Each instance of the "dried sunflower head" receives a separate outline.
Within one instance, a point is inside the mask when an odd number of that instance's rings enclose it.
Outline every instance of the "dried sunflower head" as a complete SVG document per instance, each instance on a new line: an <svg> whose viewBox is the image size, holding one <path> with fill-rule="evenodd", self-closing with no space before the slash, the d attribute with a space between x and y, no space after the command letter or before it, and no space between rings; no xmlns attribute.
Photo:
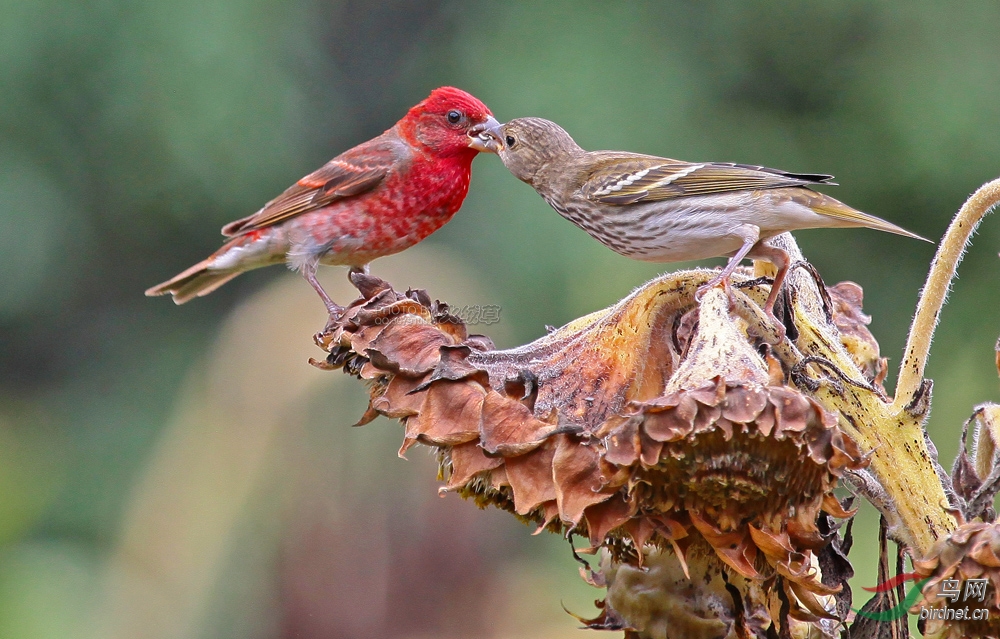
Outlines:
<svg viewBox="0 0 1000 639"><path fill-rule="evenodd" d="M593 547L607 546L616 561L640 563L649 548L669 549L683 572L689 572L685 557L690 548L710 548L730 573L795 602L789 615L809 622L834 615L823 600L838 589L819 579L815 551L827 542L816 526L820 511L847 517L832 492L843 471L864 465L856 445L838 428L836 419L815 401L787 383L788 367L769 354L765 326L731 310L726 294L711 289L697 305L693 294L709 274L688 271L653 281L610 309L584 317L528 345L505 351L494 350L488 339L467 334L464 325L422 292L397 293L387 286L351 306L323 343L330 351L325 367L344 366L371 383L371 405L362 422L381 414L405 421L403 452L417 442L439 448L444 489L508 510L542 528L585 534Z"/></svg>
<svg viewBox="0 0 1000 639"><path fill-rule="evenodd" d="M704 541L690 545L686 554L686 568L670 548L648 548L644 553L643 568L616 561L610 553L603 553L600 571L587 578L592 584L607 588L607 598L598 604L602 614L592 620L581 619L588 627L596 629L625 629L632 633L625 636L647 639L665 639L672 637L703 639L779 636L780 630L772 627L772 619L780 618L781 607L795 608L801 606L794 595L733 573ZM797 639L825 639L839 636L840 623L830 619L803 621L791 617L785 620L785 635ZM820 598L828 611L836 607L832 595ZM687 577L686 570L698 576L694 579Z"/></svg>

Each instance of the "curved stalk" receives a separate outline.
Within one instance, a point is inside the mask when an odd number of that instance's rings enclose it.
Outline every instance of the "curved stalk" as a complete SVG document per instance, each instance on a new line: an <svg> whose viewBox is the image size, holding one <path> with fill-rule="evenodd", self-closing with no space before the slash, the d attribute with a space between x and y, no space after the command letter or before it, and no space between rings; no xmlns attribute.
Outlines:
<svg viewBox="0 0 1000 639"><path fill-rule="evenodd" d="M1000 203L1000 178L983 185L966 201L952 222L939 245L918 303L901 364L891 412L897 412L912 403L922 385L924 372L930 347L941 310L947 298L949 287L976 227L989 212Z"/></svg>

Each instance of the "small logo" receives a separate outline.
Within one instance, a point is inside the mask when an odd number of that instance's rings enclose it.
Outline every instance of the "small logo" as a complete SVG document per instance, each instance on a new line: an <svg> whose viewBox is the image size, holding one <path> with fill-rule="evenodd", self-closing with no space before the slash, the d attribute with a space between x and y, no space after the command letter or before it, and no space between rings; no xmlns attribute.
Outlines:
<svg viewBox="0 0 1000 639"><path fill-rule="evenodd" d="M864 589L871 592L882 593L898 587L907 581L917 581L900 603L888 610L875 612L853 609L856 614L866 618L878 621L893 621L903 618L921 597L922 589L931 578L919 580L920 574L913 572L898 575L873 587ZM962 603L972 600L982 603L986 597L987 579L965 579L963 590L961 580L955 579L941 580L938 593L939 597L948 599L953 603L957 603L961 594ZM989 609L984 608L971 609L967 606L963 608L950 607L946 605L939 608L921 606L919 613L920 619L961 620L989 620Z"/></svg>
<svg viewBox="0 0 1000 639"><path fill-rule="evenodd" d="M920 599L922 589L929 579L929 578L918 581L904 597L902 601L891 609L883 611L868 611L853 609L856 614L866 618L878 621L894 621L905 617L908 610ZM913 572L900 574L873 587L867 587L863 589L870 592L881 593L894 589L909 580L916 580L920 577L918 573Z"/></svg>

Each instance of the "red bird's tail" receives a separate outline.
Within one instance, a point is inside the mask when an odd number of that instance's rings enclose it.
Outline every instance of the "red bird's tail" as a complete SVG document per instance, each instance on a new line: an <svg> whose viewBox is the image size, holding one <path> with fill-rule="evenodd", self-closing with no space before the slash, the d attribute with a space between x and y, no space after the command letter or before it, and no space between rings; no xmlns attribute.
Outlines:
<svg viewBox="0 0 1000 639"><path fill-rule="evenodd" d="M146 296L154 296L172 294L175 304L182 304L196 297L207 295L243 272L284 261L288 246L282 241L275 241L267 231L239 235L232 238L210 256L167 281L145 291Z"/></svg>
<svg viewBox="0 0 1000 639"><path fill-rule="evenodd" d="M225 271L213 270L209 268L213 258L211 257L193 266L167 281L150 288L144 292L146 296L155 296L171 294L175 303L180 305L196 297L207 295L240 274L243 271Z"/></svg>
<svg viewBox="0 0 1000 639"><path fill-rule="evenodd" d="M241 273L267 264L249 258L258 257L257 252L246 251L257 237L239 236L230 240L207 258L166 281L145 291L145 296L155 296L171 294L175 303L179 305L212 292Z"/></svg>

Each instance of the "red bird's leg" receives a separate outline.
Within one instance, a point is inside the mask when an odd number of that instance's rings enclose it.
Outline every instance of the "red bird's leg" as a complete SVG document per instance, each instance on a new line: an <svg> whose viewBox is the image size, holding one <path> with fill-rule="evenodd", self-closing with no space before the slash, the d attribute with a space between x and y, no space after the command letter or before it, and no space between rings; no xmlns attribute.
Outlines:
<svg viewBox="0 0 1000 639"><path fill-rule="evenodd" d="M349 280L352 275L356 274L369 275L369 264L364 265L359 267L355 266L350 267L348 274Z"/></svg>
<svg viewBox="0 0 1000 639"><path fill-rule="evenodd" d="M344 308L336 304L328 295L316 278L316 264L305 263L301 268L301 272L303 276L320 296L326 306L331 319L343 313Z"/></svg>

